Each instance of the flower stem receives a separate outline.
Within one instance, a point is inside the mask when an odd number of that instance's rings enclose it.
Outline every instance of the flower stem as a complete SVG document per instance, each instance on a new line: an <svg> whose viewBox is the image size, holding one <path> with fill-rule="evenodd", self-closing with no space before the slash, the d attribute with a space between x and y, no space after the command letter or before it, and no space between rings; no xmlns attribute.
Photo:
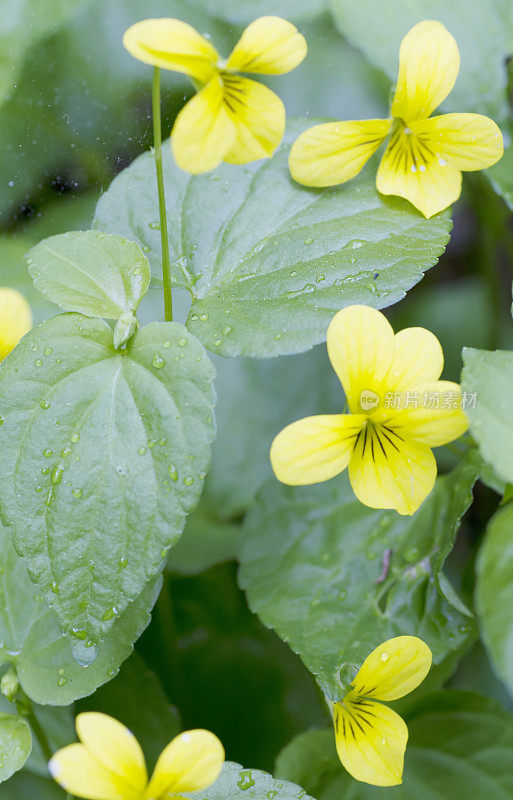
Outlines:
<svg viewBox="0 0 513 800"><path fill-rule="evenodd" d="M38 742L42 752L46 761L49 762L53 755L53 752L43 728L36 716L31 702L26 711L24 712L33 734ZM66 800L74 800L73 796L66 792Z"/></svg>
<svg viewBox="0 0 513 800"><path fill-rule="evenodd" d="M53 753L45 733L34 712L32 707L26 716L32 731L40 746L42 752L47 762L52 758Z"/></svg>
<svg viewBox="0 0 513 800"><path fill-rule="evenodd" d="M154 150L156 169L159 206L163 277L165 320L172 321L172 305L171 272L169 249L169 242L165 199L162 156L160 77L160 69L155 66L152 89L152 106L153 118Z"/></svg>

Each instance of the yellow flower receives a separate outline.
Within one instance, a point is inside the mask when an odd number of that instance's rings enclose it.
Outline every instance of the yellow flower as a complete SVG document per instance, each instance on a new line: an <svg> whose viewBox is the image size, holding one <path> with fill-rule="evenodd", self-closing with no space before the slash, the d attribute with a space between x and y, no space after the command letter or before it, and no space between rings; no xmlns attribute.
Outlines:
<svg viewBox="0 0 513 800"><path fill-rule="evenodd" d="M413 514L433 488L438 468L431 447L445 444L460 436L469 426L463 409L459 384L438 380L443 368L443 353L437 338L425 328L408 328L396 334L382 313L368 306L354 305L339 311L330 323L327 334L327 347L331 362L344 388L350 413L307 417L286 427L273 441L270 454L273 470L280 481L289 485L313 484L330 479L349 466L349 477L355 494L362 503L373 508L394 508L401 514Z"/></svg>
<svg viewBox="0 0 513 800"><path fill-rule="evenodd" d="M160 755L152 777L149 783L143 753L133 734L123 725L109 716L99 713L83 713L76 717L76 727L80 742L66 747L57 752L49 763L50 774L63 789L74 796L88 800L173 800L177 794L205 789L215 781L219 775L224 761L224 751L221 743L215 735L205 730L193 730L182 733L173 739Z"/></svg>
<svg viewBox="0 0 513 800"><path fill-rule="evenodd" d="M0 361L4 359L16 345L19 341L32 327L32 317L29 305L21 293L14 289L10 288L0 288Z"/></svg>
<svg viewBox="0 0 513 800"><path fill-rule="evenodd" d="M257 19L247 27L228 59L224 61L210 42L184 21L169 18L143 20L126 30L123 41L125 47L135 58L154 66L188 74L199 89L198 93L188 102L178 115L171 134L172 149L177 165L187 172L198 174L214 169L223 161L240 164L271 156L281 141L285 128L285 109L279 97L266 86L242 76L238 73L279 74L289 72L301 63L307 52L306 41L292 23L275 16L265 16Z"/></svg>
<svg viewBox="0 0 513 800"><path fill-rule="evenodd" d="M411 636L400 636L387 641L375 649L366 659L355 677L349 691L341 702L334 705L333 713L337 753L344 767L356 779L373 785L390 786L402 783L404 757L408 736L408 729L401 717L393 710L377 701L393 701L410 693L424 680L431 666L432 656L430 649L421 639Z"/></svg>
<svg viewBox="0 0 513 800"><path fill-rule="evenodd" d="M443 25L436 21L423 21L412 28L402 41L400 49L399 74L391 109L392 119L337 122L314 126L301 135L292 146L289 162L291 172L295 180L308 186L321 187L340 184L354 177L390 133L390 137L377 174L377 189L384 194L399 195L407 199L428 218L441 211L457 200L461 192L462 171L479 170L490 166L500 159L503 153L502 133L489 117L470 113L453 113L429 117L452 90L459 70L460 58L456 41Z"/></svg>

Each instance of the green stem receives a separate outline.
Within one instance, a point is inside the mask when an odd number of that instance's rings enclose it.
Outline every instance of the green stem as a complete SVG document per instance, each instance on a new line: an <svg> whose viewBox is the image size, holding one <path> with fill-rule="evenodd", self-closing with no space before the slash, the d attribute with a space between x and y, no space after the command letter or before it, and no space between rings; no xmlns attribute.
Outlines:
<svg viewBox="0 0 513 800"><path fill-rule="evenodd" d="M167 223L162 158L160 79L160 69L155 66L152 90L152 100L154 147L158 192L161 240L164 296L165 321L173 321L172 309L171 270L169 251L169 241Z"/></svg>
<svg viewBox="0 0 513 800"><path fill-rule="evenodd" d="M47 763L52 759L53 752L45 732L36 716L32 702L28 696L20 688L14 701L16 705L19 714L25 718L29 724L32 733L39 745L45 759ZM66 792L66 800L76 800L73 796Z"/></svg>
<svg viewBox="0 0 513 800"><path fill-rule="evenodd" d="M36 716L33 709L32 707L26 716L32 731L39 744L47 763L53 757L53 753L45 733Z"/></svg>
<svg viewBox="0 0 513 800"><path fill-rule="evenodd" d="M53 753L46 735L34 712L32 704L30 704L28 712L25 712L26 717L33 733L38 742L46 761L49 762L53 755ZM73 796L66 792L66 800L75 800Z"/></svg>

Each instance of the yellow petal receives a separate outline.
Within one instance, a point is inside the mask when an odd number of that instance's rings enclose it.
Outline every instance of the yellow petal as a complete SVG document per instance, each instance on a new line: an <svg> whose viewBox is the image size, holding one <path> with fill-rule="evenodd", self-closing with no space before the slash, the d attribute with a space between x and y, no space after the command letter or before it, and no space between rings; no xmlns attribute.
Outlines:
<svg viewBox="0 0 513 800"><path fill-rule="evenodd" d="M373 153L377 150L388 134L391 124L391 120L370 120L327 123L314 126L299 136L292 146L289 157L289 167L293 178L304 186L322 187L336 185L347 181L356 176Z"/></svg>
<svg viewBox="0 0 513 800"><path fill-rule="evenodd" d="M337 753L344 767L355 779L377 786L391 786L400 784L402 780L404 757L408 736L407 726L399 715L391 709L379 703L369 701L355 702L345 699L343 703L336 704L334 711L334 722Z"/></svg>
<svg viewBox="0 0 513 800"><path fill-rule="evenodd" d="M378 646L365 660L356 676L352 686L351 697L356 697L374 698L380 700L391 701L401 698L413 691L426 677L430 669L432 661L432 654L430 648L418 637L405 635L393 638Z"/></svg>
<svg viewBox="0 0 513 800"><path fill-rule="evenodd" d="M278 480L288 485L303 485L317 483L330 479L346 468L349 462L358 433L367 418L363 415L343 414L345 415L324 415L307 417L288 426L277 435L272 444L270 454L272 468Z"/></svg>
<svg viewBox="0 0 513 800"><path fill-rule="evenodd" d="M394 331L382 313L368 306L354 305L341 310L333 318L327 331L327 347L331 362L341 382L345 392L350 411L355 415L370 409L361 403L368 395L372 401L372 393L382 399L384 392L384 381L391 365L394 353Z"/></svg>
<svg viewBox="0 0 513 800"><path fill-rule="evenodd" d="M221 743L217 737L209 731L199 729L184 732L174 738L164 750L159 758L144 798L156 800L178 793L199 791L206 788L217 780L224 762L224 750Z"/></svg>
<svg viewBox="0 0 513 800"><path fill-rule="evenodd" d="M461 172L449 163L444 163L444 159L439 159L423 142L422 138L416 136L399 124L393 132L378 170L376 183L378 191L382 193L402 196L408 200L428 218L441 211L457 200L461 192Z"/></svg>
<svg viewBox="0 0 513 800"><path fill-rule="evenodd" d="M235 127L235 140L224 158L228 163L241 164L272 156L282 139L285 131L285 108L280 98L266 86L249 79L223 72L222 78L224 86L224 101L226 110Z"/></svg>
<svg viewBox="0 0 513 800"><path fill-rule="evenodd" d="M23 336L29 331L32 326L32 317L30 308L27 302L21 293L14 289L10 288L0 288L0 361L4 359L16 345Z"/></svg>
<svg viewBox="0 0 513 800"><path fill-rule="evenodd" d="M401 410L389 412L387 419L383 419L382 424L392 431L395 436L399 436L423 443L431 447L444 445L460 437L469 428L469 421L462 408L461 388L458 384L447 381L435 381L419 384L405 393L401 399Z"/></svg>
<svg viewBox="0 0 513 800"><path fill-rule="evenodd" d="M430 449L427 445L401 437L380 426L369 423L359 435L349 466L350 481L356 496L364 504L372 508L393 509L404 515L411 515L417 510L433 488L437 472L436 461Z"/></svg>
<svg viewBox="0 0 513 800"><path fill-rule="evenodd" d="M420 383L437 380L442 372L444 360L442 348L436 336L426 329L418 327L405 329L396 334L394 340L394 355L387 378L387 391L399 391L406 390Z"/></svg>
<svg viewBox="0 0 513 800"><path fill-rule="evenodd" d="M257 19L246 28L230 56L226 65L227 69L242 72L269 74L281 74L291 71L302 62L307 52L307 42L294 25L284 19L274 16L265 16Z"/></svg>
<svg viewBox="0 0 513 800"><path fill-rule="evenodd" d="M459 50L455 39L441 23L436 21L423 21L414 26L402 40L399 57L399 74L391 110L393 117L398 117L408 123L413 120L427 118L432 112L447 96L453 88L459 70L460 62Z"/></svg>
<svg viewBox="0 0 513 800"><path fill-rule="evenodd" d="M136 795L144 791L147 781L147 774L144 757L140 746L136 739L129 729L116 720L105 714L93 712L79 714L76 719L76 728L79 737L93 759L108 772L119 777L126 784L131 787Z"/></svg>
<svg viewBox="0 0 513 800"><path fill-rule="evenodd" d="M224 93L221 78L217 75L185 105L178 115L171 134L171 142L174 158L178 166L185 171L194 174L198 174L212 170L219 165L232 146L236 135L236 128L227 112L224 101Z"/></svg>
<svg viewBox="0 0 513 800"><path fill-rule="evenodd" d="M124 34L123 43L130 54L139 60L157 67L184 73L203 83L208 81L214 75L214 68L218 59L218 53L208 40L202 36L190 25L180 20L171 18L143 20L131 26Z"/></svg>
<svg viewBox="0 0 513 800"><path fill-rule="evenodd" d="M117 776L104 769L90 754L86 747L81 744L73 744L58 751L49 762L48 768L52 777L65 791L74 796L88 800L139 800L139 796Z"/></svg>
<svg viewBox="0 0 513 800"><path fill-rule="evenodd" d="M410 127L413 133L421 139L424 146L430 149L442 166L448 164L459 170L466 171L478 170L489 167L497 162L503 156L503 138L500 130L494 121L485 116L469 113L451 113L411 122Z"/></svg>

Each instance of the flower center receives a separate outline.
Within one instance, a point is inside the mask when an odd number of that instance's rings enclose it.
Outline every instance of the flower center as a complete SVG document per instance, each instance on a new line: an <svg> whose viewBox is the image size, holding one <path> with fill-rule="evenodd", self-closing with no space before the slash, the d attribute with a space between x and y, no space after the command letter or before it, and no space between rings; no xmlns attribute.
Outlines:
<svg viewBox="0 0 513 800"><path fill-rule="evenodd" d="M363 425L356 438L354 450L361 458L370 458L374 463L378 460L383 458L387 459L400 450L401 444L404 440L402 436L395 431L392 427L387 424L388 420L378 422L369 417Z"/></svg>

